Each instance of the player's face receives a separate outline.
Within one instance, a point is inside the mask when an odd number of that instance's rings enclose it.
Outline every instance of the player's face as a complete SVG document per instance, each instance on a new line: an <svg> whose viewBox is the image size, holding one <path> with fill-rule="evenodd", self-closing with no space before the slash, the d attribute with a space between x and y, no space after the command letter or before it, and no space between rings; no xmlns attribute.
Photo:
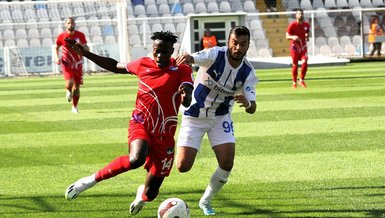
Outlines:
<svg viewBox="0 0 385 218"><path fill-rule="evenodd" d="M158 40L154 40L153 45L153 57L157 64L160 69L169 65L171 56L173 54L174 48L173 50L173 45L171 42L167 42L162 40L156 39Z"/></svg>
<svg viewBox="0 0 385 218"><path fill-rule="evenodd" d="M228 45L229 55L231 59L238 61L242 60L243 58L246 54L248 50L249 46L249 37L246 35L237 36L235 33L231 34L229 39L228 41Z"/></svg>
<svg viewBox="0 0 385 218"><path fill-rule="evenodd" d="M75 28L75 23L73 19L67 19L65 25L66 25L66 29L69 31L73 31Z"/></svg>
<svg viewBox="0 0 385 218"><path fill-rule="evenodd" d="M301 11L297 11L296 14L296 19L299 21L303 21L304 19L304 13Z"/></svg>

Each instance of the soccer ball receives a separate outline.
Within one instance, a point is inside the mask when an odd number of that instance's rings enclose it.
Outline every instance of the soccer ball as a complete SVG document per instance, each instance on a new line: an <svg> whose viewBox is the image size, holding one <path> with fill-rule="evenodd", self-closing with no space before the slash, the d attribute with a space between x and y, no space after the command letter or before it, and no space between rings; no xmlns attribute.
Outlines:
<svg viewBox="0 0 385 218"><path fill-rule="evenodd" d="M171 198L164 200L160 205L158 209L158 218L190 218L190 211L188 205L182 200L178 198Z"/></svg>

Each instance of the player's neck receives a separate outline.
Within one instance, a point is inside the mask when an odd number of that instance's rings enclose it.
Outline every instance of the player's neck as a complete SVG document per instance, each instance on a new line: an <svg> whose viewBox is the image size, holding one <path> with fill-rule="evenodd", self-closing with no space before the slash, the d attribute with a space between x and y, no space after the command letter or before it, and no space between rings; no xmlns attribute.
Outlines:
<svg viewBox="0 0 385 218"><path fill-rule="evenodd" d="M242 63L243 59L239 60L233 58L229 53L229 50L227 53L227 55L226 55L230 65L235 69Z"/></svg>
<svg viewBox="0 0 385 218"><path fill-rule="evenodd" d="M71 30L66 30L67 34L72 35L74 34L75 30L69 31Z"/></svg>

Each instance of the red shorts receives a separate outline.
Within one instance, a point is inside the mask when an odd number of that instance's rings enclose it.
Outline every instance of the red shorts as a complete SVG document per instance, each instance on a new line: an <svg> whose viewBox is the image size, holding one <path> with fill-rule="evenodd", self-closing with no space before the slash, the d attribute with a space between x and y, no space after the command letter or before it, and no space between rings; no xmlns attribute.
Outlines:
<svg viewBox="0 0 385 218"><path fill-rule="evenodd" d="M166 136L156 136L148 134L147 130L143 126L143 125L132 120L131 120L129 125L128 132L128 144L130 144L133 140L138 139L143 139L147 141L149 145L149 149L148 154L144 168L153 175L159 177L165 177L169 176L173 165L174 160L174 156L175 142L174 137Z"/></svg>
<svg viewBox="0 0 385 218"><path fill-rule="evenodd" d="M71 69L62 65L63 75L65 80L72 80L77 84L82 85L83 83L83 75L82 68L78 69Z"/></svg>
<svg viewBox="0 0 385 218"><path fill-rule="evenodd" d="M308 58L307 54L307 50L305 46L305 48L301 48L301 47L295 44L291 44L290 48L290 52L292 59L293 64L297 64L299 62L297 61L307 60Z"/></svg>

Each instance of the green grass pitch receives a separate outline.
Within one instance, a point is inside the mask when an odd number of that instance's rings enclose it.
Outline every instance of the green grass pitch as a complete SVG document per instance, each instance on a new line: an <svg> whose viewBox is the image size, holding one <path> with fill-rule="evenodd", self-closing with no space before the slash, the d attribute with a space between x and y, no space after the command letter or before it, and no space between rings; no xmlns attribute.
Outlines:
<svg viewBox="0 0 385 218"><path fill-rule="evenodd" d="M309 67L307 80L308 88L291 89L290 69L256 70L260 81L257 87L257 112L253 115L246 114L237 105L233 113L237 142L235 165L229 182L213 201L219 217L385 217L385 172L384 168L385 146L385 75L383 62L351 63L346 66ZM1 79L0 85L0 217L129 217L129 204L135 197L136 188L144 182L145 170L141 169L128 172L106 181L83 193L74 201L66 201L63 194L67 186L79 178L91 174L119 155L127 154L127 126L136 95L137 80L133 75L109 75L85 76L85 83L81 90L78 115L70 113L71 106L65 99L64 83L62 77ZM184 199L191 208L192 217L203 217L197 203L216 166L216 160L206 138L193 169L185 174L178 173L175 166L171 175L165 180L158 198L149 204L135 217L155 217L158 205L168 197L178 197Z"/></svg>

